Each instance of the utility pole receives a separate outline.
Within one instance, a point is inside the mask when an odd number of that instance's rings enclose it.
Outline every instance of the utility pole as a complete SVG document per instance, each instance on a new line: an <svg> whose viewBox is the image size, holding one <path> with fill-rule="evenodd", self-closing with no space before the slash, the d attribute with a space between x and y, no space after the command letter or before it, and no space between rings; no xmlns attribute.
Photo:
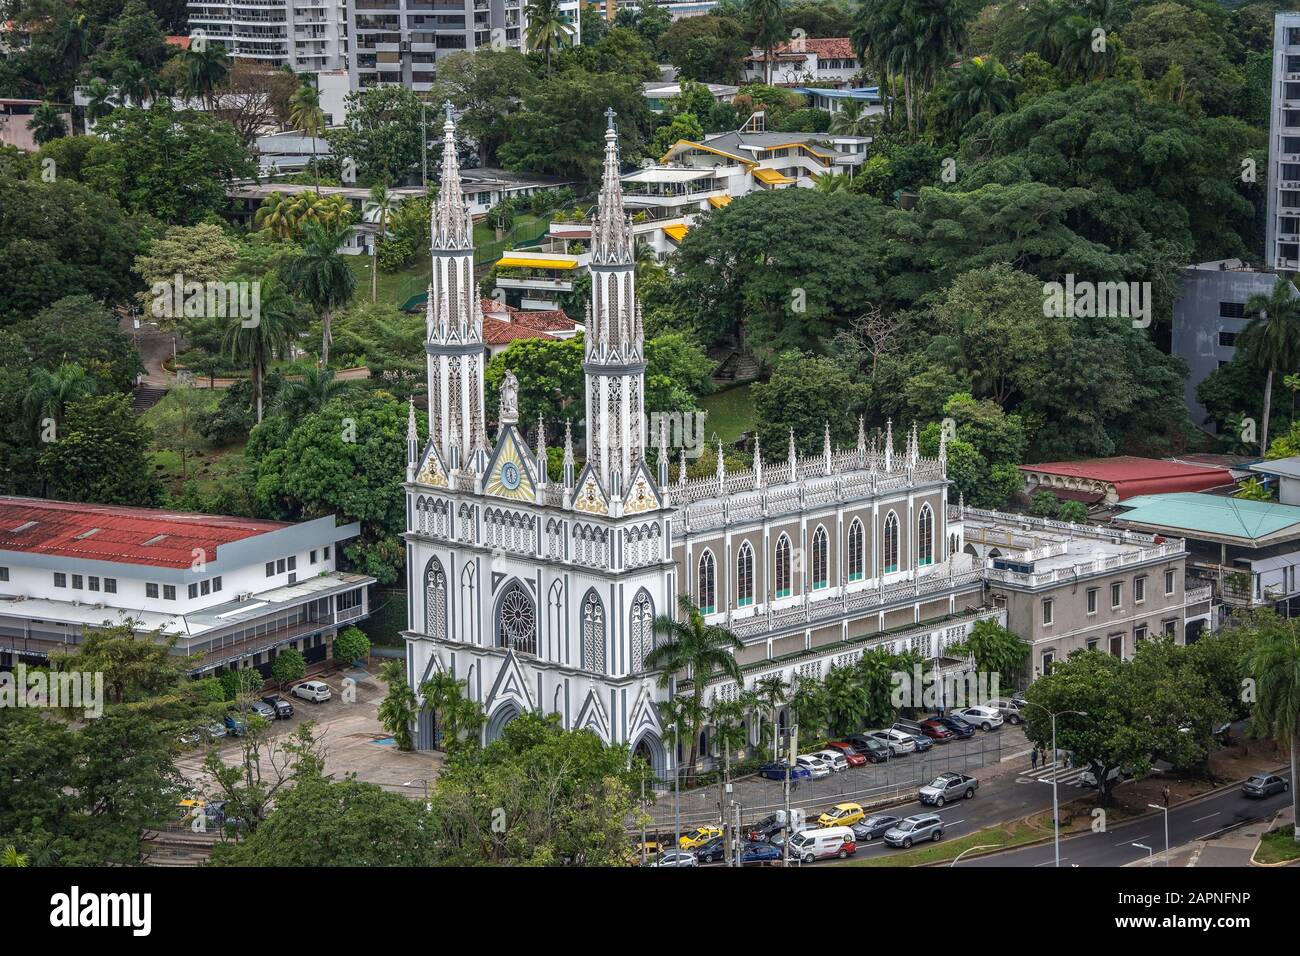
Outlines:
<svg viewBox="0 0 1300 956"><path fill-rule="evenodd" d="M646 842L647 838L646 827L646 779L645 781L646 768L643 763L641 778L641 862L644 867L647 862L647 851Z"/></svg>
<svg viewBox="0 0 1300 956"><path fill-rule="evenodd" d="M785 831L785 839L783 843L783 867L789 867L789 845L793 834L792 825L791 800L790 788L791 784L791 774L794 763L798 736L798 725L794 724L791 729L788 742L789 749L787 753L786 766L784 775Z"/></svg>

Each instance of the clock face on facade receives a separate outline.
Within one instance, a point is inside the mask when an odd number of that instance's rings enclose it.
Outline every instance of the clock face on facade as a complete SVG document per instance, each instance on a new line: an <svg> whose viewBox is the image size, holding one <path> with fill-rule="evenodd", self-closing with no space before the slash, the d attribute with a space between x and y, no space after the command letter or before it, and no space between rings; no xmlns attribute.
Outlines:
<svg viewBox="0 0 1300 956"><path fill-rule="evenodd" d="M520 473L518 467L512 462L506 462L503 466L500 473L502 483L505 488L512 491L518 489L520 482Z"/></svg>

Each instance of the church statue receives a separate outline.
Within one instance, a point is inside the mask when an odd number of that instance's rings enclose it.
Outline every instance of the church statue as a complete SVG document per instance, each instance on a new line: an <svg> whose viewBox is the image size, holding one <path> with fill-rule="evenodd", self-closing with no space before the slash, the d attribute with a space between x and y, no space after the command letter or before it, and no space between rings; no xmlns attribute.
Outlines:
<svg viewBox="0 0 1300 956"><path fill-rule="evenodd" d="M501 383L500 392L499 421L500 425L516 424L518 420L518 381L516 377L510 370L506 370Z"/></svg>

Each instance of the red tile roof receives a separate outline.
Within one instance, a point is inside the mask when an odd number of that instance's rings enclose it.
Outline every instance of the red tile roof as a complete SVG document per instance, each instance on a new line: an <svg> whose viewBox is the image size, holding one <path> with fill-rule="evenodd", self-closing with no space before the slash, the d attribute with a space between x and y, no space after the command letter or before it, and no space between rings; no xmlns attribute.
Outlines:
<svg viewBox="0 0 1300 956"><path fill-rule="evenodd" d="M532 311L520 309L485 297L481 299L484 316L484 340L487 345L502 345L520 339L539 338L549 333L573 331L577 325L563 310Z"/></svg>
<svg viewBox="0 0 1300 956"><path fill-rule="evenodd" d="M1233 479L1228 469L1172 461L1131 456L1105 458L1066 462L1054 462L1020 465L1022 471L1098 481L1112 485L1120 499L1147 494L1183 491L1196 491L1233 484Z"/></svg>
<svg viewBox="0 0 1300 956"><path fill-rule="evenodd" d="M0 550L180 569L192 566L195 549L200 549L208 561L215 560L218 546L289 527L290 523L130 507L79 503L15 497L0 497Z"/></svg>
<svg viewBox="0 0 1300 956"><path fill-rule="evenodd" d="M165 43L170 46L176 46L183 50L189 50L191 43L191 37L187 35L167 35L165 38Z"/></svg>
<svg viewBox="0 0 1300 956"><path fill-rule="evenodd" d="M849 38L845 37L836 38L806 38L801 41L802 49L793 47L792 42L786 41L774 47L773 54L779 56L801 56L810 52L821 58L839 58L856 59L857 55ZM762 52L750 58L760 61L764 58Z"/></svg>

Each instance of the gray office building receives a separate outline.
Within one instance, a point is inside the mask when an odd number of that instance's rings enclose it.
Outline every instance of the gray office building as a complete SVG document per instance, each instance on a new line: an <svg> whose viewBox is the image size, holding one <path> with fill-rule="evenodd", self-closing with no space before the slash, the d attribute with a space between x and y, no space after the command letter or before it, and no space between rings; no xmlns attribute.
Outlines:
<svg viewBox="0 0 1300 956"><path fill-rule="evenodd" d="M1269 268L1283 270L1300 270L1300 12L1275 14L1269 146L1266 239L1264 263Z"/></svg>

